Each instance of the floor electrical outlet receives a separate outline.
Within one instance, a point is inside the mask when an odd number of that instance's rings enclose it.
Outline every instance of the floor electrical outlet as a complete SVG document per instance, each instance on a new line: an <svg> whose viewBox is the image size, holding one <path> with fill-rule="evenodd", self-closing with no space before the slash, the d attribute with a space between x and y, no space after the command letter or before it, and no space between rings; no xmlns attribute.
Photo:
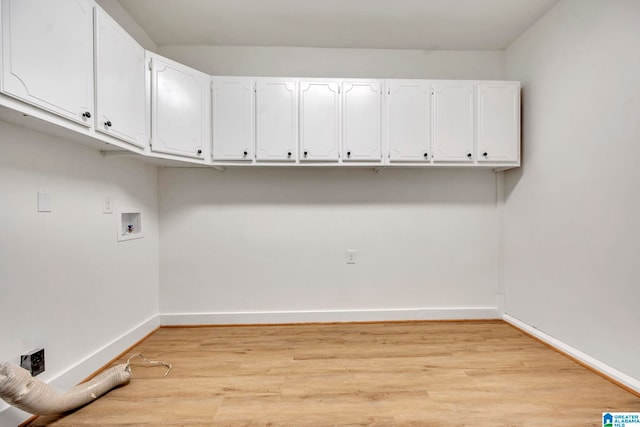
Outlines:
<svg viewBox="0 0 640 427"><path fill-rule="evenodd" d="M356 264L356 250L347 250L346 260L347 264Z"/></svg>
<svg viewBox="0 0 640 427"><path fill-rule="evenodd" d="M19 365L30 372L33 377L45 371L45 358L44 349L36 349L24 355L21 355L21 361Z"/></svg>

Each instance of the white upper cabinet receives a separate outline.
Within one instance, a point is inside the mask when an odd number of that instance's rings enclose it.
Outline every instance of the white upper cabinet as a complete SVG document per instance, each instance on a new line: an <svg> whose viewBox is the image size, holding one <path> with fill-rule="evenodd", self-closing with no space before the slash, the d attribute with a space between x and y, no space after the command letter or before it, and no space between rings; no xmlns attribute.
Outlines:
<svg viewBox="0 0 640 427"><path fill-rule="evenodd" d="M433 161L462 162L473 162L475 123L474 112L475 108L474 99L474 82L456 81L434 83L432 125L433 151Z"/></svg>
<svg viewBox="0 0 640 427"><path fill-rule="evenodd" d="M431 85L429 81L419 80L390 80L387 85L388 107L388 128L389 161L394 162L428 162L432 156L430 148L431 142Z"/></svg>
<svg viewBox="0 0 640 427"><path fill-rule="evenodd" d="M338 161L340 146L339 133L340 113L340 97L338 81L300 81L300 161Z"/></svg>
<svg viewBox="0 0 640 427"><path fill-rule="evenodd" d="M254 81L249 78L225 77L213 77L212 82L212 104L213 160L252 160L254 156L254 147L255 143L254 132L254 119L255 115L254 104Z"/></svg>
<svg viewBox="0 0 640 427"><path fill-rule="evenodd" d="M163 57L147 52L150 59L151 77L151 149L155 152L204 159L210 146L209 120L210 114L210 76Z"/></svg>
<svg viewBox="0 0 640 427"><path fill-rule="evenodd" d="M74 121L88 126L92 126L93 102L93 3L86 0L59 0L53 1L31 0L3 0L2 5L2 57L3 63L2 92Z"/></svg>
<svg viewBox="0 0 640 427"><path fill-rule="evenodd" d="M382 157L382 130L381 126L382 120L382 94L383 82L379 80L348 80L343 82L343 112L342 116L343 152L343 161L380 161Z"/></svg>
<svg viewBox="0 0 640 427"><path fill-rule="evenodd" d="M0 108L9 108L92 139L100 148L106 143L147 155L216 166L265 163L302 165L477 167L503 170L520 165L520 82L492 81L246 77L214 77L145 50L92 0L0 0L1 47L0 54Z"/></svg>
<svg viewBox="0 0 640 427"><path fill-rule="evenodd" d="M479 162L519 162L520 130L520 84L516 82L488 82L477 84L477 158Z"/></svg>
<svg viewBox="0 0 640 427"><path fill-rule="evenodd" d="M296 80L284 79L257 79L256 86L256 159L266 161L295 161L297 155L296 150L298 143L298 118L297 85Z"/></svg>
<svg viewBox="0 0 640 427"><path fill-rule="evenodd" d="M145 50L134 40L107 14L101 8L96 8L95 34L96 38L96 122L95 127L96 131L102 132L138 146L143 147L149 142L146 133L145 78Z"/></svg>

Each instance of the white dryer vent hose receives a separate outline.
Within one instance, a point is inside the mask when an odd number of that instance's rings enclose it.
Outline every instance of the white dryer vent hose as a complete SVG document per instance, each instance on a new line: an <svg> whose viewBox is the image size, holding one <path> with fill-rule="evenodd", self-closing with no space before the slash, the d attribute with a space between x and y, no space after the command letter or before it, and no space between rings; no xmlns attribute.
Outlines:
<svg viewBox="0 0 640 427"><path fill-rule="evenodd" d="M83 406L95 400L115 387L129 383L131 376L131 358L140 357L150 365L165 365L168 369L165 376L170 372L171 364L148 360L138 353L130 358L127 363L116 365L104 371L89 381L76 386L65 392L61 392L36 378L31 376L30 372L23 368L8 362L0 362L0 397L8 403L24 411L34 414L42 415L63 413Z"/></svg>

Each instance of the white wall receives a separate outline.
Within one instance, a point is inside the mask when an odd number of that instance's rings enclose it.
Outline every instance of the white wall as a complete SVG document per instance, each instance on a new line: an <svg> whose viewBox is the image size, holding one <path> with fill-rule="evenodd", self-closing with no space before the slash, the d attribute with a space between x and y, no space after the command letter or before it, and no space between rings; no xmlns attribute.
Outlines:
<svg viewBox="0 0 640 427"><path fill-rule="evenodd" d="M0 121L0 324L2 328L0 339L0 360L19 364L19 355L38 347L45 347L47 371L38 377L61 388L72 386L100 367L149 330L158 311L158 267L157 168L130 159L101 156L97 150ZM144 211L144 238L120 243L116 242L116 214L103 214L103 198L111 195L115 207L138 207ZM45 190L51 192L53 210L49 213L37 213L37 190ZM3 401L0 405L0 425L16 425L24 417L11 411Z"/></svg>
<svg viewBox="0 0 640 427"><path fill-rule="evenodd" d="M441 51L419 50L309 48L283 47L198 46L160 46L158 52L163 55L212 75L298 76L305 77L394 78L469 79L502 79L504 74L504 51Z"/></svg>
<svg viewBox="0 0 640 427"><path fill-rule="evenodd" d="M452 170L385 170L376 175L369 169L350 170L317 168L306 170L296 168L230 169L222 173L210 170L169 168L160 170L161 253L160 312L164 315L174 313L209 313L199 317L187 316L188 321L213 322L343 320L428 318L448 316L442 309L454 309L449 315L459 318L496 316L497 225L494 172L488 171ZM346 265L346 249L357 249L357 264ZM165 316L169 323L181 322L179 316ZM309 313L270 315L276 312L313 312Z"/></svg>
<svg viewBox="0 0 640 427"><path fill-rule="evenodd" d="M506 52L507 78L523 80L523 168L506 173L505 232L505 277L507 293L506 309L509 314L631 376L640 380L640 342L637 338L640 325L640 290L639 221L640 215L640 169L638 165L640 153L640 4L637 0L566 0L560 3L510 46Z"/></svg>

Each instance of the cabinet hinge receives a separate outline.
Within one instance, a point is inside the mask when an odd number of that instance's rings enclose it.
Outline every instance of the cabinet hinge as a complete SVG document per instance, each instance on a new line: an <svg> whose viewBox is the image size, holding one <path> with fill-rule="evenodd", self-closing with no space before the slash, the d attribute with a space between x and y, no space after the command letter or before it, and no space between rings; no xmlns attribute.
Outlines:
<svg viewBox="0 0 640 427"><path fill-rule="evenodd" d="M390 95L391 93L391 91L389 87L387 94Z"/></svg>
<svg viewBox="0 0 640 427"><path fill-rule="evenodd" d="M152 70L152 59L150 59L148 65L149 70Z"/></svg>

